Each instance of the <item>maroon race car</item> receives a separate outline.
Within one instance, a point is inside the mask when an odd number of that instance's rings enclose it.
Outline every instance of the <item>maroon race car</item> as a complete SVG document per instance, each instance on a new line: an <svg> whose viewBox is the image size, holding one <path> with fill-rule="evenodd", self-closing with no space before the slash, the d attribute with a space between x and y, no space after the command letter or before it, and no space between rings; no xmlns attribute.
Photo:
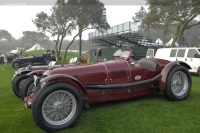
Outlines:
<svg viewBox="0 0 200 133"><path fill-rule="evenodd" d="M31 107L33 119L41 129L48 132L52 132L64 129L73 126L78 120L82 112L83 106L87 107L93 103L117 100L124 100L136 97L152 94L163 91L167 99L174 101L186 99L190 93L191 87L191 76L188 69L192 69L186 63L179 61L170 62L165 60L150 58L145 58L136 62L128 58L129 52L123 52L119 59L116 60L87 65L68 68L56 68L51 70L45 71L41 79L35 77L34 83L37 87L37 91L26 97L24 101L25 106Z"/></svg>

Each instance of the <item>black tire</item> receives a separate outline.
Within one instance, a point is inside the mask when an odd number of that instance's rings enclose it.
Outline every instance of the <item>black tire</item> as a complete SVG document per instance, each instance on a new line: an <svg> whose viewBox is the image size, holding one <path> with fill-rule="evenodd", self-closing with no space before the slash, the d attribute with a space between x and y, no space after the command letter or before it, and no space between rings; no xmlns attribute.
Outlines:
<svg viewBox="0 0 200 133"><path fill-rule="evenodd" d="M43 130L47 132L53 132L67 128L74 126L78 120L82 112L83 106L83 100L81 95L77 88L69 84L62 82L56 82L58 83L53 83L46 86L40 89L39 90L36 94L31 107L32 113L33 118L37 125ZM60 117L58 112L62 113L63 117L60 115L61 118L56 119L58 120L54 120L55 116L56 116ZM49 105L49 100L51 101ZM68 105L64 105L64 104L64 103ZM51 115L52 117L48 116ZM71 101L70 102L70 103L67 102ZM56 108L57 112L55 110Z"/></svg>
<svg viewBox="0 0 200 133"><path fill-rule="evenodd" d="M32 76L28 77L23 86L20 92L21 93L21 97L23 101L25 97L31 94L32 90L34 87L34 78L35 77Z"/></svg>
<svg viewBox="0 0 200 133"><path fill-rule="evenodd" d="M51 61L52 60L46 59L45 62L46 65L48 65Z"/></svg>
<svg viewBox="0 0 200 133"><path fill-rule="evenodd" d="M12 65L13 68L20 68L20 64L17 62L13 62Z"/></svg>
<svg viewBox="0 0 200 133"><path fill-rule="evenodd" d="M14 78L12 82L13 90L14 94L18 97L21 98L21 93L20 92L25 81L29 76L25 75L27 74L21 74L23 75L19 75Z"/></svg>
<svg viewBox="0 0 200 133"><path fill-rule="evenodd" d="M190 92L192 84L191 76L187 68L183 66L179 65L173 67L170 71L167 77L166 86L166 90L165 88L164 93L166 97L166 98L172 101L175 101L187 99L188 96Z"/></svg>
<svg viewBox="0 0 200 133"><path fill-rule="evenodd" d="M197 71L199 78L200 76L200 70L198 68L198 73Z"/></svg>

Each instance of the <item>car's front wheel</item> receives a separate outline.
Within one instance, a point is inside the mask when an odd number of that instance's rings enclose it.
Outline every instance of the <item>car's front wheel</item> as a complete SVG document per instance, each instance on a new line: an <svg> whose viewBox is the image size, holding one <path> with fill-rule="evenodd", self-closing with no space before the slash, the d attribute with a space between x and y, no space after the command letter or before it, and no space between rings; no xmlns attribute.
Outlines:
<svg viewBox="0 0 200 133"><path fill-rule="evenodd" d="M77 88L69 84L61 82L57 82L59 83L54 83L46 86L40 89L39 90L36 94L31 107L32 113L33 118L38 126L45 131L49 132L53 132L67 128L73 126L78 120L81 114L83 106L83 100L80 93L77 89Z"/></svg>
<svg viewBox="0 0 200 133"><path fill-rule="evenodd" d="M24 100L25 97L31 94L34 87L34 78L35 77L31 76L28 78L27 79L22 87L21 92L20 90L22 100Z"/></svg>
<svg viewBox="0 0 200 133"><path fill-rule="evenodd" d="M24 84L26 80L29 76L25 75L27 74L21 74L23 75L18 75L13 79L12 83L13 87L13 91L16 96L20 98L21 98L21 93L20 92L22 88L22 87Z"/></svg>
<svg viewBox="0 0 200 133"><path fill-rule="evenodd" d="M200 69L199 67L197 74L198 73L199 78L200 76Z"/></svg>
<svg viewBox="0 0 200 133"><path fill-rule="evenodd" d="M191 80L191 76L188 70L188 69L183 66L179 65L180 66L176 66L169 72L166 83L166 88L164 92L164 93L167 98L168 99L173 101L182 100L186 99L188 96L190 92L192 83Z"/></svg>

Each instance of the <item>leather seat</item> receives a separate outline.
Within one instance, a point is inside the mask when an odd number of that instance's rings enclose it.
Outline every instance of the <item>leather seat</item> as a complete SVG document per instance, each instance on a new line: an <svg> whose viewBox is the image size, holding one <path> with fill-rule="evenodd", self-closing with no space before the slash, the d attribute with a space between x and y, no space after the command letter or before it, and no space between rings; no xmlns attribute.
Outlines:
<svg viewBox="0 0 200 133"><path fill-rule="evenodd" d="M150 71L154 71L157 70L158 66L158 63L153 59L155 58L145 58L141 59L138 61L139 65L145 68Z"/></svg>

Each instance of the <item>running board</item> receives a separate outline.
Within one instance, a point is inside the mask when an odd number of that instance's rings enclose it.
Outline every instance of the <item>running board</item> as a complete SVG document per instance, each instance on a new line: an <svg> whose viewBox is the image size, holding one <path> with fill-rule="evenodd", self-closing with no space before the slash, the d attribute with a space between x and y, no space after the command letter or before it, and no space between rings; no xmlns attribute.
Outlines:
<svg viewBox="0 0 200 133"><path fill-rule="evenodd" d="M122 84L118 84L104 85L93 85L89 84L85 85L85 88L96 89L119 89L132 87L139 86L141 85L150 83L159 79L160 75L160 74L150 79L136 82L132 83Z"/></svg>

